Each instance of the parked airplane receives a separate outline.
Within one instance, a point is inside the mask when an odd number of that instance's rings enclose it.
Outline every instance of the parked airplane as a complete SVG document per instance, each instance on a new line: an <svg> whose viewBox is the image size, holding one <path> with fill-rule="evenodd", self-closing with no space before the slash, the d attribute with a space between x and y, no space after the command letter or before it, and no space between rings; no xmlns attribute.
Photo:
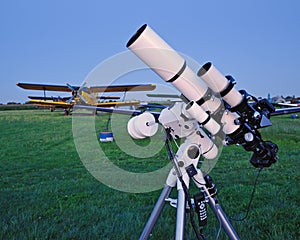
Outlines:
<svg viewBox="0 0 300 240"><path fill-rule="evenodd" d="M17 83L16 85L23 89L32 90L40 90L44 92L44 97L29 96L29 103L32 103L37 106L43 106L49 107L52 112L56 108L62 108L65 110L65 114L68 115L73 107L75 103L86 104L98 107L104 107L125 106L136 105L140 103L139 101L111 101L121 99L117 96L102 96L98 97L97 94L100 92L123 92L125 93L131 91L151 91L156 88L156 84L142 84L120 85L102 86L98 86L84 87L80 89L80 86L74 86L67 83L66 85L37 84L33 83ZM46 91L71 92L71 97L66 97L62 98L58 97L50 97L50 98L46 96ZM98 99L109 100L104 102L98 102Z"/></svg>

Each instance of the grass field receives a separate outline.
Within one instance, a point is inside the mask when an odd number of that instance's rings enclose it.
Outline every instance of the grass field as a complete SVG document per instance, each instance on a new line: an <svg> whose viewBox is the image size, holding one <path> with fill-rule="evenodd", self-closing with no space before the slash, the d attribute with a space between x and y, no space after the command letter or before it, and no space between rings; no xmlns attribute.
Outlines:
<svg viewBox="0 0 300 240"><path fill-rule="evenodd" d="M72 116L63 116L63 112L53 112L38 110L0 111L0 207L0 239L138 239L161 191L137 194L121 192L110 188L96 180L84 167L75 148L72 132ZM300 120L283 116L272 118L273 126L262 130L263 137L277 143L279 147L279 161L268 169L264 169L259 177L258 184L249 215L245 221L231 221L241 239L300 239L300 189L299 185L300 137ZM233 218L242 218L249 201L257 171L249 162L250 155L237 146L223 148L222 155L216 166L210 174L216 182L219 192L218 198L227 215ZM156 158L144 162L125 155L120 151L115 143L101 143L118 165L125 168L129 166L134 171L149 171L156 167L162 166L168 162L164 150L159 153ZM152 239L173 239L175 224L175 209L166 205L153 231ZM208 215L208 224L204 231L209 239L215 239L220 226L210 209ZM97 116L97 132L105 128L106 116ZM186 239L195 239L190 223L187 220ZM218 239L228 239L223 231ZM176 191L172 191L172 196L176 197Z"/></svg>

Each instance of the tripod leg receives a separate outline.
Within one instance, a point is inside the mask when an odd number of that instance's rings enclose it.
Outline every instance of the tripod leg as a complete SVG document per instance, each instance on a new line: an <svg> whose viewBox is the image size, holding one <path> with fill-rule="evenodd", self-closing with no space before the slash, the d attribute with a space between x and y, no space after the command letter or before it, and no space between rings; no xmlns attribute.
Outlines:
<svg viewBox="0 0 300 240"><path fill-rule="evenodd" d="M206 194L208 199L209 204L213 211L216 216L220 222L224 230L228 236L230 240L239 240L239 237L231 224L228 219L225 213L222 209L219 203L212 197L211 196L208 190L204 185L202 188Z"/></svg>
<svg viewBox="0 0 300 240"><path fill-rule="evenodd" d="M195 174L194 179L194 181L197 186L198 187L203 191L209 204L215 215L219 221L222 227L226 233L230 240L239 240L239 238L236 232L231 224L228 219L225 213L222 209L216 197L217 191L213 182L210 176L208 175L207 174L204 178L202 173L199 169L196 176Z"/></svg>
<svg viewBox="0 0 300 240"><path fill-rule="evenodd" d="M179 189L178 192L177 206L176 225L176 235L175 239L178 240L183 240L184 238L185 227L186 213L186 203L185 194L183 190L184 189Z"/></svg>
<svg viewBox="0 0 300 240"><path fill-rule="evenodd" d="M177 206L176 225L176 232L175 239L178 240L183 240L184 238L185 231L186 211L186 200L187 202L186 195L183 187L187 188L186 191L189 187L189 182L190 180L188 175L186 174L184 175L183 175L182 179L185 185L186 186L183 186L180 180L178 178L177 181L177 189L178 193Z"/></svg>
<svg viewBox="0 0 300 240"><path fill-rule="evenodd" d="M163 189L155 206L149 218L139 239L141 240L145 240L148 239L151 232L162 210L165 204L165 199L168 198L169 195L172 189L172 187L166 184Z"/></svg>

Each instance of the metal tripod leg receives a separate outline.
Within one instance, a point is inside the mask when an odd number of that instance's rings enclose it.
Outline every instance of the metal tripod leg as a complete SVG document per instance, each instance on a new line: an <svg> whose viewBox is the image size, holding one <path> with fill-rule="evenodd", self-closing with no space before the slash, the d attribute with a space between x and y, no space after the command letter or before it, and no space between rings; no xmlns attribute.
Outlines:
<svg viewBox="0 0 300 240"><path fill-rule="evenodd" d="M207 174L204 178L202 173L198 168L198 173L194 177L194 181L198 188L200 188L202 192L204 192L206 200L208 200L209 205L213 211L230 240L239 240L239 238L237 234L220 205L216 197L217 191L213 182L210 176L208 175Z"/></svg>
<svg viewBox="0 0 300 240"><path fill-rule="evenodd" d="M176 218L176 232L175 239L178 240L183 240L184 238L185 229L186 211L186 203L185 194L183 190L184 189L178 189L177 209Z"/></svg>
<svg viewBox="0 0 300 240"><path fill-rule="evenodd" d="M181 184L178 178L173 174L173 170L171 170L167 179L166 183L152 212L149 218L139 239L144 240L148 239L151 232L158 218L162 211L165 204L165 200L168 198L170 193L172 189L176 184L177 186L178 196L177 201L177 205L176 228L176 235L175 239L178 240L184 240L185 226L186 204L185 194ZM185 182L189 184L189 179L186 175L185 178Z"/></svg>
<svg viewBox="0 0 300 240"><path fill-rule="evenodd" d="M168 198L169 195L172 189L172 187L166 184L163 189L155 206L149 218L139 239L141 240L145 240L148 239L151 232L165 204L165 199Z"/></svg>
<svg viewBox="0 0 300 240"><path fill-rule="evenodd" d="M219 220L223 228L227 235L228 235L229 239L234 240L238 240L240 239L235 231L233 227L229 221L226 215L219 204L218 204L214 202L216 201L209 199L209 204L212 209Z"/></svg>
<svg viewBox="0 0 300 240"><path fill-rule="evenodd" d="M165 185L153 210L149 218L139 239L140 240L144 240L148 239L151 232L158 218L162 211L165 204L165 199L167 199L172 189L172 187ZM178 240L183 240L184 238L185 229L186 207L186 203L185 194L183 190L184 189L178 189L177 209L176 222L176 235L175 239Z"/></svg>
<svg viewBox="0 0 300 240"><path fill-rule="evenodd" d="M203 189L205 192L207 196L209 204L214 213L220 222L224 230L228 236L230 240L238 240L240 239L233 227L229 221L226 215L219 204L219 203L216 202L214 198L210 196L210 192L209 194L207 187L203 187Z"/></svg>

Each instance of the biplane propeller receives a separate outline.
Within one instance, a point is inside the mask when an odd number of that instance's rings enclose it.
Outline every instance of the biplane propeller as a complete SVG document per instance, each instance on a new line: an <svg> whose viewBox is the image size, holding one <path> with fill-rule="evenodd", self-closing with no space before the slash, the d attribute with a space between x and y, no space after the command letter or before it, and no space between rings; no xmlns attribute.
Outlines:
<svg viewBox="0 0 300 240"><path fill-rule="evenodd" d="M30 102L37 106L43 106L49 107L52 111L56 108L62 108L65 110L65 114L68 115L75 103L79 104L90 105L97 107L104 107L127 106L136 105L140 103L139 101L113 101L121 98L117 96L102 96L98 97L97 94L100 92L124 92L124 96L126 92L135 91L151 91L156 88L156 84L136 84L122 85L100 86L94 86L86 87L74 86L70 84L62 85L41 84L29 83L17 83L16 85L21 88L29 90L40 90L44 92L44 97L34 97L30 96L29 104ZM65 98L52 98L46 97L46 91L71 92L71 97ZM110 101L98 102L98 99L105 100L110 100Z"/></svg>

